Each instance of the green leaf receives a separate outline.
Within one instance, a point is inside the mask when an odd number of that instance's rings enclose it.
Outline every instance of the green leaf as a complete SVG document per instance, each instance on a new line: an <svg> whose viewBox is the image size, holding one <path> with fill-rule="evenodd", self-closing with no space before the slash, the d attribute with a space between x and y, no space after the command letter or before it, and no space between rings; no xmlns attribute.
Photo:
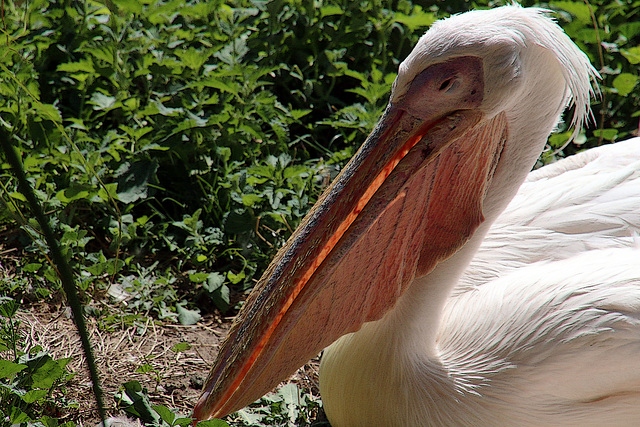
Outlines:
<svg viewBox="0 0 640 427"><path fill-rule="evenodd" d="M219 419L210 419L212 420L199 421L196 426L199 427L229 427L229 424L223 420Z"/></svg>
<svg viewBox="0 0 640 427"><path fill-rule="evenodd" d="M298 120L312 112L312 110L310 109L293 109L289 111L293 119L297 121Z"/></svg>
<svg viewBox="0 0 640 427"><path fill-rule="evenodd" d="M107 183L98 190L97 196L102 200L109 203L110 199L109 196L116 201L118 198L117 193L117 189L118 183Z"/></svg>
<svg viewBox="0 0 640 427"><path fill-rule="evenodd" d="M255 228L256 220L251 211L243 209L235 209L228 213L224 221L225 231L232 234L239 234L253 231Z"/></svg>
<svg viewBox="0 0 640 427"><path fill-rule="evenodd" d="M172 426L176 416L176 414L166 407L162 405L152 405L152 407L160 416L162 420L171 426Z"/></svg>
<svg viewBox="0 0 640 427"><path fill-rule="evenodd" d="M202 283L206 281L209 276L209 273L202 272L199 272L195 273L189 274L189 279L191 282L198 283Z"/></svg>
<svg viewBox="0 0 640 427"><path fill-rule="evenodd" d="M253 426L260 426L265 425L261 422L263 418L263 415L253 412L245 408L238 411L236 413L242 420L246 425Z"/></svg>
<svg viewBox="0 0 640 427"><path fill-rule="evenodd" d="M121 259L115 258L111 258L106 261L106 266L105 273L108 275L112 276L119 272L125 266L125 262Z"/></svg>
<svg viewBox="0 0 640 427"><path fill-rule="evenodd" d="M157 372L155 368L151 365L147 363L145 363L137 368L135 372L140 373L153 373Z"/></svg>
<svg viewBox="0 0 640 427"><path fill-rule="evenodd" d="M638 81L638 76L633 74L627 73L622 73L616 77L613 82L613 87L617 90L618 94L625 97L630 94L636 85Z"/></svg>
<svg viewBox="0 0 640 427"><path fill-rule="evenodd" d="M410 31L415 31L419 29L429 27L436 20L436 16L432 13L424 12L420 6L415 6L414 9L410 15L406 15L399 12L395 13L394 17L395 21L408 27Z"/></svg>
<svg viewBox="0 0 640 427"><path fill-rule="evenodd" d="M230 292L229 288L224 284L211 294L211 297L214 303L222 312L226 312L230 305Z"/></svg>
<svg viewBox="0 0 640 427"><path fill-rule="evenodd" d="M320 14L321 18L323 18L327 16L337 15L341 15L345 12L344 11L340 6L336 5L325 5L327 6L322 6L320 9Z"/></svg>
<svg viewBox="0 0 640 427"><path fill-rule="evenodd" d="M209 292L213 292L222 286L226 277L216 271L207 275L207 279L205 284L203 285L204 289Z"/></svg>
<svg viewBox="0 0 640 427"><path fill-rule="evenodd" d="M25 196L21 193L16 191L9 193L9 195L11 198L25 202L27 202L27 200Z"/></svg>
<svg viewBox="0 0 640 427"><path fill-rule="evenodd" d="M19 364L6 360L0 359L0 378L9 378L27 368L27 365Z"/></svg>
<svg viewBox="0 0 640 427"><path fill-rule="evenodd" d="M262 200L262 196L254 194L246 194L242 196L242 202L244 206L251 207Z"/></svg>
<svg viewBox="0 0 640 427"><path fill-rule="evenodd" d="M245 277L245 273L242 271L236 274L229 272L227 273L227 277L231 283L236 284L242 281Z"/></svg>
<svg viewBox="0 0 640 427"><path fill-rule="evenodd" d="M90 273L95 276L99 276L103 274L113 275L120 271L125 266L125 262L123 260L115 258L111 258L107 260L104 256L101 256L101 260L97 262L90 266L86 267L86 271Z"/></svg>
<svg viewBox="0 0 640 427"><path fill-rule="evenodd" d="M113 108L116 104L116 98L96 91L90 99L90 103L94 105L94 110L109 110Z"/></svg>
<svg viewBox="0 0 640 427"><path fill-rule="evenodd" d="M103 61L107 64L112 65L114 60L114 53L111 46L103 46L102 48L84 47L80 50L90 55L99 61Z"/></svg>
<svg viewBox="0 0 640 427"><path fill-rule="evenodd" d="M235 95L238 93L238 89L222 81L221 81L219 77L212 77L192 83L188 86L191 88L198 88L207 87L217 89L223 92L227 92Z"/></svg>
<svg viewBox="0 0 640 427"><path fill-rule="evenodd" d="M43 398L48 395L48 390L30 390L22 396L22 399L25 403L30 404L35 402Z"/></svg>
<svg viewBox="0 0 640 427"><path fill-rule="evenodd" d="M65 358L56 360L49 358L46 362L35 371L32 376L32 386L35 388L50 389L56 381L58 381L64 374L66 365L73 359L69 358Z"/></svg>
<svg viewBox="0 0 640 427"><path fill-rule="evenodd" d="M184 304L176 304L176 310L178 314L178 319L181 325L193 325L197 323L201 318L199 311L195 310L191 310L184 307Z"/></svg>
<svg viewBox="0 0 640 427"><path fill-rule="evenodd" d="M73 201L77 200L86 199L89 195L88 186L72 185L71 186L62 190L57 193L55 197L59 200L65 205Z"/></svg>
<svg viewBox="0 0 640 427"><path fill-rule="evenodd" d="M640 35L640 22L628 22L621 25L617 28L618 30L625 38L630 39L639 35Z"/></svg>
<svg viewBox="0 0 640 427"><path fill-rule="evenodd" d="M132 14L137 15L143 13L143 7L144 3L139 0L112 0L116 6L120 9L119 13L120 12L127 15Z"/></svg>
<svg viewBox="0 0 640 427"><path fill-rule="evenodd" d="M230 303L230 290L225 284L224 286L225 276L219 273L215 272L210 274L206 283L203 287L210 293L210 297L214 303L220 310L224 312L228 310ZM227 275L231 274L235 278L238 276L230 272ZM244 278L244 273L241 273L242 279Z"/></svg>
<svg viewBox="0 0 640 427"><path fill-rule="evenodd" d="M167 117L179 116L180 115L184 112L184 108L172 108L164 106L161 101L155 100L151 103L151 104L156 107L157 111L157 113Z"/></svg>
<svg viewBox="0 0 640 427"><path fill-rule="evenodd" d="M38 102L34 102L33 106L36 111L40 116L44 116L47 119L57 123L62 123L62 117L59 110L53 105L49 104L45 104Z"/></svg>
<svg viewBox="0 0 640 427"><path fill-rule="evenodd" d="M10 407L10 411L9 422L10 425L21 425L26 423L32 420L27 414L20 410L19 406L17 404L16 406Z"/></svg>
<svg viewBox="0 0 640 427"><path fill-rule="evenodd" d="M581 2L571 1L554 1L549 3L550 6L563 10L570 13L574 16L580 21L584 23L591 23L591 15L589 9L587 5Z"/></svg>
<svg viewBox="0 0 640 427"><path fill-rule="evenodd" d="M19 308L19 304L13 299L9 297L0 297L0 316L9 319L13 318ZM28 265L33 265L29 264L22 270L24 271ZM38 264L40 266L42 265Z"/></svg>
<svg viewBox="0 0 640 427"><path fill-rule="evenodd" d="M602 137L602 139L610 141L614 141L617 136L618 132L616 129L598 129L593 131L594 136L598 137L598 138Z"/></svg>
<svg viewBox="0 0 640 427"><path fill-rule="evenodd" d="M147 160L145 159L131 164L128 162L123 163L115 172L115 176L118 181L118 191L117 195L118 199L124 203L132 203L148 197L148 187L150 182L155 176L159 165L156 160Z"/></svg>
<svg viewBox="0 0 640 427"><path fill-rule="evenodd" d="M193 423L195 421L191 418L177 418L174 422L174 426L186 427L190 427ZM196 425L200 425L199 423Z"/></svg>
<svg viewBox="0 0 640 427"><path fill-rule="evenodd" d="M134 380L128 382L123 385L124 391L116 394L116 398L120 400L120 406L127 412L141 419L146 424L160 425L160 415L151 407L148 396L143 390L139 382Z"/></svg>
<svg viewBox="0 0 640 427"><path fill-rule="evenodd" d="M186 50L174 50L175 55L179 57L184 65L196 71L200 70L200 69L208 59L209 53L194 49L193 47L190 47Z"/></svg>
<svg viewBox="0 0 640 427"><path fill-rule="evenodd" d="M171 350L177 353L178 352L182 352L191 349L191 345L189 343L185 342L180 342L182 343L175 344L172 348L171 346Z"/></svg>
<svg viewBox="0 0 640 427"><path fill-rule="evenodd" d="M296 384L289 383L281 387L277 392L277 394L282 397L285 404L288 410L288 417L291 422L295 422L297 418L299 412L298 408L300 403L300 391Z"/></svg>
<svg viewBox="0 0 640 427"><path fill-rule="evenodd" d="M620 51L623 56L632 64L634 65L640 63L640 46L636 46L629 49L621 49Z"/></svg>
<svg viewBox="0 0 640 427"><path fill-rule="evenodd" d="M85 60L81 60L83 61L74 62L59 64L56 71L62 72L75 73L81 72L86 73L94 73L95 69L92 62Z"/></svg>

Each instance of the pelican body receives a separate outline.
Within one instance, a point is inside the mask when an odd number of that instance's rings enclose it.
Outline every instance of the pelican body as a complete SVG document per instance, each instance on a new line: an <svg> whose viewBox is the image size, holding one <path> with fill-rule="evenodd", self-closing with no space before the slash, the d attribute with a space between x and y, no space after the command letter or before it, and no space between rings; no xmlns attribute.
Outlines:
<svg viewBox="0 0 640 427"><path fill-rule="evenodd" d="M510 6L458 15L435 23L400 66L387 109L369 138L316 204L264 274L241 311L221 349L193 415L200 419L229 414L260 398L325 347L319 376L324 409L333 426L431 426L636 425L640 420L640 252L636 237L640 222L640 139L591 150L529 174L565 107L573 104L575 135L588 117L592 83L597 75L586 56L542 10Z"/></svg>

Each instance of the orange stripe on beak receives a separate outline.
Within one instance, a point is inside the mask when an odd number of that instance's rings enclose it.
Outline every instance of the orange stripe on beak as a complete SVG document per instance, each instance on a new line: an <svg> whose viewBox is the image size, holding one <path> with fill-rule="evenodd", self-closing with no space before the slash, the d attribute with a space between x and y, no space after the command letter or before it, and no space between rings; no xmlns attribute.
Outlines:
<svg viewBox="0 0 640 427"><path fill-rule="evenodd" d="M331 252L373 196L400 162L418 142L422 139L424 135L432 126L428 126L407 140L403 147L396 153L373 180L351 211L339 225L337 229L329 238L318 255L308 267L302 276L292 289L291 293L281 308L257 345L254 351L238 373L236 380L232 383L227 392L220 400L224 401L230 398L260 355L283 318L295 300L316 271ZM393 125L385 130L381 139L385 140L393 129Z"/></svg>

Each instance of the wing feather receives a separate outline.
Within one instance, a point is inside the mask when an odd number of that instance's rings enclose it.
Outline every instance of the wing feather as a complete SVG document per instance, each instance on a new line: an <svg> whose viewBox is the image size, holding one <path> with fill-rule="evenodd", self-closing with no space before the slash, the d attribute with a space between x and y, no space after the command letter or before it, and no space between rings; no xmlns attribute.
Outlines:
<svg viewBox="0 0 640 427"><path fill-rule="evenodd" d="M491 228L470 265L464 273L453 295L458 295L497 278L515 269L522 268L535 262L566 259L588 251L620 247L633 247L638 245L640 230L640 138L635 138L623 142L592 149L532 172L513 200Z"/></svg>

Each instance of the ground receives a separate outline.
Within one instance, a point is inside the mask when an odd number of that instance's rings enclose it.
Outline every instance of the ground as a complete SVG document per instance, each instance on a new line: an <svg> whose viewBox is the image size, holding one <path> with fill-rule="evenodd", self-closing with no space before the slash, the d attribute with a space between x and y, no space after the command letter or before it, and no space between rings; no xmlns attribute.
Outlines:
<svg viewBox="0 0 640 427"><path fill-rule="evenodd" d="M174 409L185 416L189 414L200 394L200 390L226 332L230 325L229 319L209 318L191 326L155 322L150 320L138 327L118 328L108 331L99 329L97 322L89 320L89 331L103 385L105 402L110 416L122 415L114 396L126 381L137 380L147 390L152 404L161 404ZM78 409L66 409L73 413L61 414L63 419L71 419L84 425L95 425L98 421L97 413L87 369L78 334L67 310L63 309L53 312L43 305L29 312L21 311L18 316L29 341L29 347L39 345L51 354L54 359L73 357L67 369L76 374L67 385L66 400L78 402ZM312 362L299 370L292 380L303 388L317 391L317 362ZM190 349L177 352L171 348L180 343L189 343ZM139 368L146 365L152 368L150 372L142 373Z"/></svg>

